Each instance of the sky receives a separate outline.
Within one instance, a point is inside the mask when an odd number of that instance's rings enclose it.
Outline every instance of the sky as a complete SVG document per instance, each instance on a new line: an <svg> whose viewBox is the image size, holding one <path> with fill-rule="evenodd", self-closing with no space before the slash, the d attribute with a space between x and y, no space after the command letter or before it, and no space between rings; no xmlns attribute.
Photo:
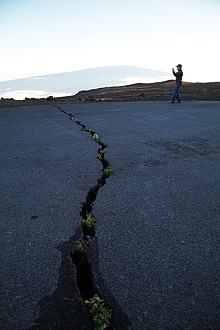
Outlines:
<svg viewBox="0 0 220 330"><path fill-rule="evenodd" d="M220 52L219 40L220 30L220 0L110 0L0 0L0 81L57 73L74 71L105 66L112 66L129 65L168 72L179 63L183 64L184 81L197 82L220 81L220 68L219 64Z"/></svg>

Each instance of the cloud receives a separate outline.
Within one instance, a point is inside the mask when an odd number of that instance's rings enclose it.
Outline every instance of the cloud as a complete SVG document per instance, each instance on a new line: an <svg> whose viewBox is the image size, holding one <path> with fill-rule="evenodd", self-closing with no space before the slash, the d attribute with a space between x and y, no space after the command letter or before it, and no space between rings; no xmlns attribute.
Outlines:
<svg viewBox="0 0 220 330"><path fill-rule="evenodd" d="M167 80L169 76L168 75L166 76L162 76L150 77L146 78L133 76L121 79L120 82L122 83L117 84L118 86L124 84L124 85L128 85L138 83L152 83L161 81L165 81Z"/></svg>
<svg viewBox="0 0 220 330"><path fill-rule="evenodd" d="M34 77L30 79L39 80L50 80L48 78L42 77Z"/></svg>
<svg viewBox="0 0 220 330"><path fill-rule="evenodd" d="M26 98L45 98L51 95L55 97L60 97L72 95L72 93L58 93L48 92L41 90L12 90L14 91L10 91L2 93L1 96L3 98L12 98L16 100L23 100Z"/></svg>

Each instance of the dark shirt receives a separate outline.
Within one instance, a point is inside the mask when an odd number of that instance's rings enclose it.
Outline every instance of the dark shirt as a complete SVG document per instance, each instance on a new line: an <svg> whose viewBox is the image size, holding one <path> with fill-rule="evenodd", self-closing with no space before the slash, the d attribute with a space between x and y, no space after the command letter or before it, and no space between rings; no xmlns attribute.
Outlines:
<svg viewBox="0 0 220 330"><path fill-rule="evenodd" d="M176 78L176 83L178 84L182 84L182 78L183 74L182 70L180 70L176 72L173 71L173 74Z"/></svg>

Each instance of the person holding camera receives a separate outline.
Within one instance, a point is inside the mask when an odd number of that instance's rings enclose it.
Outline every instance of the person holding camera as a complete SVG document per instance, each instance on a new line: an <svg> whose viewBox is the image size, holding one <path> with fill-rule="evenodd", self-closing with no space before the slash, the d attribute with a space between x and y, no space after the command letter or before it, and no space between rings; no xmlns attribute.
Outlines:
<svg viewBox="0 0 220 330"><path fill-rule="evenodd" d="M179 103L183 102L181 101L180 92L179 94L182 84L182 79L183 75L182 66L183 65L179 64L175 67L177 68L177 72L175 72L174 68L172 68L172 72L173 74L176 78L176 84L174 88L174 89L170 103L175 103L175 99Z"/></svg>

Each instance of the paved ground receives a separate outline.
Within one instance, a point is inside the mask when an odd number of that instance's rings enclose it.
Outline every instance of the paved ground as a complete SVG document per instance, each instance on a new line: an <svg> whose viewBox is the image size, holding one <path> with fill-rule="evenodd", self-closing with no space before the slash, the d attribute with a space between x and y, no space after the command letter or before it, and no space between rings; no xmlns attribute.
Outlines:
<svg viewBox="0 0 220 330"><path fill-rule="evenodd" d="M100 294L113 307L113 328L118 329L153 329L220 329L219 306L219 279L220 271L219 252L220 156L220 102L187 102L180 105L171 105L166 102L139 102L133 103L112 103L76 105L60 105L84 124L99 134L103 142L107 144L106 156L114 172L100 190L92 210L97 219L96 234L88 254ZM85 132L58 109L49 105L43 106L0 109L1 159L0 262L1 266L0 309L0 328L5 330L40 329L91 329L91 323L76 286L76 270L67 253L80 235L80 206L88 191L101 175L101 163L95 158L98 147L89 133Z"/></svg>

